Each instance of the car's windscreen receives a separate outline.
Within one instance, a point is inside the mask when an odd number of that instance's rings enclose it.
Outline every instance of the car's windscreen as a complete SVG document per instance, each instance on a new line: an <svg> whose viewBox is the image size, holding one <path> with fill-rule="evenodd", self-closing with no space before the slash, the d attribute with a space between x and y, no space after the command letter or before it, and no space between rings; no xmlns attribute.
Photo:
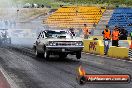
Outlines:
<svg viewBox="0 0 132 88"><path fill-rule="evenodd" d="M48 38L70 38L71 37L70 34L65 31L46 31L45 36Z"/></svg>

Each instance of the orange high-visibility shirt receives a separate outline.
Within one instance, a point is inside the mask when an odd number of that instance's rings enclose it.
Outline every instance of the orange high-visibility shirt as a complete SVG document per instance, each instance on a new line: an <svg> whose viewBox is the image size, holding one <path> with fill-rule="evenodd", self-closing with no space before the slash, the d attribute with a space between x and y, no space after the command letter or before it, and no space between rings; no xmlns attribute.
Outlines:
<svg viewBox="0 0 132 88"><path fill-rule="evenodd" d="M107 33L105 29L104 32L104 39L110 39L111 38L110 34L111 36L109 28Z"/></svg>
<svg viewBox="0 0 132 88"><path fill-rule="evenodd" d="M119 38L119 31L113 31L112 34L112 40L118 40Z"/></svg>
<svg viewBox="0 0 132 88"><path fill-rule="evenodd" d="M84 29L83 27L83 33L88 35L89 34L89 30L86 26Z"/></svg>

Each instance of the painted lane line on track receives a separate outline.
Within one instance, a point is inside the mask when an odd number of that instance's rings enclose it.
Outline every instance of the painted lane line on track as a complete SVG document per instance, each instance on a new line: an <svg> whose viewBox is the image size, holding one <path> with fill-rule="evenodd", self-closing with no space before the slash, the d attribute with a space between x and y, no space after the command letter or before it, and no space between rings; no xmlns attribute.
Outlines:
<svg viewBox="0 0 132 88"><path fill-rule="evenodd" d="M116 60L120 60L122 59L118 59Z"/></svg>
<svg viewBox="0 0 132 88"><path fill-rule="evenodd" d="M0 70L9 84L11 88L19 88L16 84L7 73L2 67L3 66L0 66Z"/></svg>
<svg viewBox="0 0 132 88"><path fill-rule="evenodd" d="M119 60L125 62L128 60Z"/></svg>
<svg viewBox="0 0 132 88"><path fill-rule="evenodd" d="M127 61L130 62L132 63L132 61Z"/></svg>

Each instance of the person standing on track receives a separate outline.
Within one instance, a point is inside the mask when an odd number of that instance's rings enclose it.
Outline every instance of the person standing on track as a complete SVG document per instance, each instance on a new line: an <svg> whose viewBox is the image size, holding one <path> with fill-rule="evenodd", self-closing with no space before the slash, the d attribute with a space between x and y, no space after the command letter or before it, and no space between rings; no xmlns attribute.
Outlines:
<svg viewBox="0 0 132 88"><path fill-rule="evenodd" d="M86 24L84 24L83 32L84 36L84 39L88 39L89 37L89 29L88 29Z"/></svg>
<svg viewBox="0 0 132 88"><path fill-rule="evenodd" d="M106 25L106 27L102 33L104 38L104 55L107 55L108 51L111 38L111 32L108 27L108 25Z"/></svg>
<svg viewBox="0 0 132 88"><path fill-rule="evenodd" d="M127 30L126 31L123 27L120 32L120 35L119 40L127 40L128 33Z"/></svg>
<svg viewBox="0 0 132 88"><path fill-rule="evenodd" d="M128 31L125 29L124 28L125 34L125 40L127 40L128 35Z"/></svg>
<svg viewBox="0 0 132 88"><path fill-rule="evenodd" d="M116 25L112 33L112 46L117 46L118 48L119 44L118 43L120 34L117 26Z"/></svg>

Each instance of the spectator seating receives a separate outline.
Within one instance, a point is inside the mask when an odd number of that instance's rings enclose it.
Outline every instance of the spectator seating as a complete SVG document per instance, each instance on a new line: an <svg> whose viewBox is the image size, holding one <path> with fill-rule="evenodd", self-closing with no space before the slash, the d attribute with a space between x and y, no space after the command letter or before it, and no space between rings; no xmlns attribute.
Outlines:
<svg viewBox="0 0 132 88"><path fill-rule="evenodd" d="M82 6L68 6L66 7L62 7L60 8L51 15L50 15L46 21L46 23L50 26L62 27L67 28L73 27L76 28L82 28L83 26L83 24L87 24L90 30L91 29L93 28L93 24L98 24L99 21L102 16L103 12L104 14L105 8L94 7Z"/></svg>
<svg viewBox="0 0 132 88"><path fill-rule="evenodd" d="M114 10L113 14L108 23L108 25L112 28L115 26L123 27L130 33L132 30L132 24L131 26L132 22L132 8L118 8Z"/></svg>

